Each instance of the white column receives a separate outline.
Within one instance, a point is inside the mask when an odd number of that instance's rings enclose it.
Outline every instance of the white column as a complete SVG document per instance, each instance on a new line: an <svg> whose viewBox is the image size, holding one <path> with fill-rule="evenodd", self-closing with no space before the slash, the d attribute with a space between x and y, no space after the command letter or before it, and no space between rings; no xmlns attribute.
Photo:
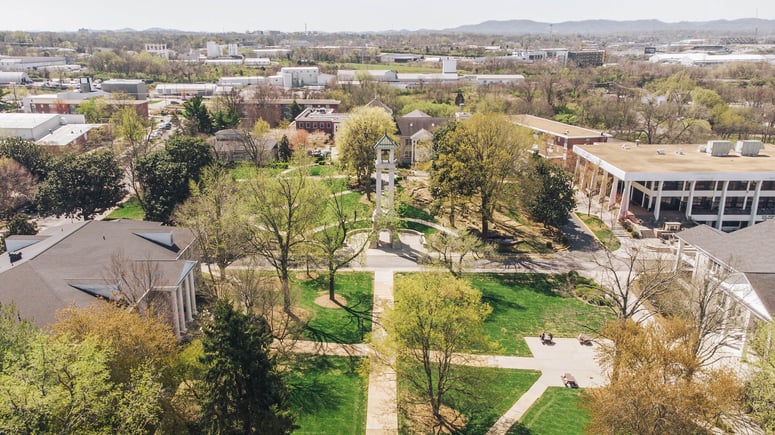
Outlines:
<svg viewBox="0 0 775 435"><path fill-rule="evenodd" d="M650 181L648 184L649 196L649 198L647 210L651 209L653 205L654 195L654 181ZM644 198L645 200L645 195Z"/></svg>
<svg viewBox="0 0 775 435"><path fill-rule="evenodd" d="M751 208L751 216L749 222L749 226L754 225L756 221L756 217L758 213L758 207L760 199L761 189L763 183L762 179L756 182L756 186Z"/></svg>
<svg viewBox="0 0 775 435"><path fill-rule="evenodd" d="M174 333L177 338L180 338L182 334L181 330L181 326L180 317L178 311L178 301L176 291L170 291L169 294L171 301L171 319L173 326Z"/></svg>
<svg viewBox="0 0 775 435"><path fill-rule="evenodd" d="M722 229L722 225L724 216L726 199L727 197L729 180L724 180L722 187L722 193L719 204L719 208L717 220L717 226L716 224L717 229Z"/></svg>
<svg viewBox="0 0 775 435"><path fill-rule="evenodd" d="M188 279L184 278L182 282L184 308L186 320L187 322L191 322L193 319L193 315L190 296L191 290Z"/></svg>
<svg viewBox="0 0 775 435"><path fill-rule="evenodd" d="M632 187L632 181L625 181L621 202L620 204L619 219L624 219L627 215L628 210L629 208L630 198Z"/></svg>
<svg viewBox="0 0 775 435"><path fill-rule="evenodd" d="M725 335L727 331L727 327L730 313L731 297L729 294L723 293L725 301L724 302L724 311L722 323L721 327L721 331L722 335Z"/></svg>
<svg viewBox="0 0 775 435"><path fill-rule="evenodd" d="M676 254L674 262L674 271L678 271L679 266L681 262L681 257L683 253L683 247L684 243L682 239L678 239L678 245L676 249Z"/></svg>
<svg viewBox="0 0 775 435"><path fill-rule="evenodd" d="M696 180L694 180L690 182L690 191L688 199L687 204L685 215L688 220L691 216L692 211L695 192L696 182Z"/></svg>
<svg viewBox="0 0 775 435"><path fill-rule="evenodd" d="M177 313L179 320L181 333L185 333L187 329L185 325L186 325L185 315L184 310L184 305L183 300L182 289L179 285L174 291L174 294L177 299Z"/></svg>
<svg viewBox="0 0 775 435"><path fill-rule="evenodd" d="M745 355L745 349L748 331L751 315L751 311L747 308L745 308L746 311L745 320L742 333L741 344L741 356Z"/></svg>
<svg viewBox="0 0 775 435"><path fill-rule="evenodd" d="M661 207L662 193L664 181L660 180L658 183L658 188L656 198L656 202L654 214L656 220L658 221L660 217Z"/></svg>
<svg viewBox="0 0 775 435"><path fill-rule="evenodd" d="M197 270L196 266L192 271L192 272L188 274L187 279L189 281L190 295L190 304L192 308L192 313L197 315L196 298L195 300L196 292L195 281L194 277L193 270Z"/></svg>
<svg viewBox="0 0 775 435"><path fill-rule="evenodd" d="M616 199L616 195L618 191L618 185L619 181L617 177L612 175L611 190L608 203L608 208L610 211L611 207L615 204Z"/></svg>

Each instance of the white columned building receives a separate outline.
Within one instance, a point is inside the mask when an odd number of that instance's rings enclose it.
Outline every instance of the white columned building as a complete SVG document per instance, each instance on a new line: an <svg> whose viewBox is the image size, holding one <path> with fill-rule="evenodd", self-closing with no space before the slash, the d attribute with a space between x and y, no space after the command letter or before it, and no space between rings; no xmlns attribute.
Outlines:
<svg viewBox="0 0 775 435"><path fill-rule="evenodd" d="M703 145L650 145L627 143L597 143L574 146L573 151L578 158L576 174L578 186L589 192L600 190L598 197L609 194L609 209L619 207L619 219L626 219L632 213L649 214L655 222L685 219L727 231L743 228L768 219L775 218L775 146L757 141L739 141L736 146L727 141L711 141ZM607 181L610 176L612 180L609 186Z"/></svg>

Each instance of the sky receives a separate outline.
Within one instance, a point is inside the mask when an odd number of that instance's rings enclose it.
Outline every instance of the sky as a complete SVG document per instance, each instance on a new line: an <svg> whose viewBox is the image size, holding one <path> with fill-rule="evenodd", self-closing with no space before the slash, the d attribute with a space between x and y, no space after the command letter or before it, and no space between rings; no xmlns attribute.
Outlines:
<svg viewBox="0 0 775 435"><path fill-rule="evenodd" d="M159 28L209 32L261 30L298 31L353 32L395 30L441 29L491 20L526 19L550 23L591 19L632 20L637 19L656 19L667 22L746 18L775 19L775 0L650 0L646 1L616 0L364 0L355 1L335 0L222 0L215 2L204 0L84 0L78 1L36 0L27 6L17 9L0 23L1 30L52 31L67 31L81 28L96 29L136 29Z"/></svg>

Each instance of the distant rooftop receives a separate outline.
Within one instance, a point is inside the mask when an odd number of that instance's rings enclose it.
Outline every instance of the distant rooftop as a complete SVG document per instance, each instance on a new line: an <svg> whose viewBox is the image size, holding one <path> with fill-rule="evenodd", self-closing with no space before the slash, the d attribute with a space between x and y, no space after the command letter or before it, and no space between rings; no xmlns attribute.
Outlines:
<svg viewBox="0 0 775 435"><path fill-rule="evenodd" d="M512 116L512 120L518 125L542 132L562 137L575 138L601 137L605 135L602 131L585 128L572 125L531 115L523 115Z"/></svg>
<svg viewBox="0 0 775 435"><path fill-rule="evenodd" d="M0 113L0 128L15 129L32 129L52 119L62 115L56 114L48 114L26 113Z"/></svg>

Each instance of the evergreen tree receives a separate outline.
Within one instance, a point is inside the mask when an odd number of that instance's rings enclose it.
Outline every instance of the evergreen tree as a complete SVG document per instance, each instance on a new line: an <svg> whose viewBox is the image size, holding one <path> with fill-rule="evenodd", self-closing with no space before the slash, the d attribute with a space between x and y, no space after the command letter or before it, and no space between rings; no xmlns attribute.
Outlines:
<svg viewBox="0 0 775 435"><path fill-rule="evenodd" d="M298 427L294 425L295 418L289 411L286 388L276 369L276 362L269 349L272 339L270 328L265 319L251 314L246 315L236 311L228 301L221 300L215 306L211 323L205 327L205 335L203 340L204 354L202 361L206 368L203 378L200 399L203 427L208 433L229 434L288 434Z"/></svg>
<svg viewBox="0 0 775 435"><path fill-rule="evenodd" d="M116 205L126 194L123 181L123 171L119 166L117 159L111 151L104 150L96 152L78 155L68 154L55 161L47 178L38 191L36 201L41 212L59 216L78 217L88 220Z"/></svg>
<svg viewBox="0 0 775 435"><path fill-rule="evenodd" d="M195 134L197 133L212 134L214 129L213 120L207 108L203 103L202 97L197 96L183 104L183 116L187 121L187 126L190 133Z"/></svg>
<svg viewBox="0 0 775 435"><path fill-rule="evenodd" d="M278 144L278 155L280 160L284 162L288 162L292 155L293 150L290 147L289 138L285 135L283 135Z"/></svg>
<svg viewBox="0 0 775 435"><path fill-rule="evenodd" d="M576 205L573 184L571 175L560 167L550 163L545 159L535 154L531 159L531 164L525 175L521 184L521 201L531 218L548 226L559 227L567 222L573 209Z"/></svg>

